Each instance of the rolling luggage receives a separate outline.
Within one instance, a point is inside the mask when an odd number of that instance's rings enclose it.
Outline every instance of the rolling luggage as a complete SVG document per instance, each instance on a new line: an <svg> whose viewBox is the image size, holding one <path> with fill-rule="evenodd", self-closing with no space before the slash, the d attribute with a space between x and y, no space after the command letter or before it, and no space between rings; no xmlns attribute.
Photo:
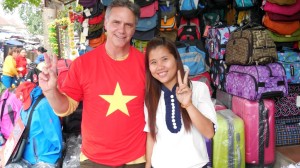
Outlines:
<svg viewBox="0 0 300 168"><path fill-rule="evenodd" d="M223 104L229 109L233 108L232 107L232 95L226 92L219 89L216 89L216 99L218 100Z"/></svg>
<svg viewBox="0 0 300 168"><path fill-rule="evenodd" d="M226 92L236 96L242 97L251 100L258 100L262 98L268 98L280 96L286 96L288 92L287 80L285 75L285 71L281 64L277 63L270 63L266 65L256 65L250 66L234 65L230 66L229 71L226 76L225 85Z"/></svg>
<svg viewBox="0 0 300 168"><path fill-rule="evenodd" d="M242 98L233 95L232 100L232 111L244 120L245 128L246 156L246 167L272 167L275 162L275 128L274 123L275 125L274 117L275 109L274 100L268 99L257 101L252 101Z"/></svg>
<svg viewBox="0 0 300 168"><path fill-rule="evenodd" d="M236 115L229 109L224 109L226 110L221 110L217 112L218 129L213 139L213 167L216 168L226 167L227 168L245 168L245 143L244 124L242 119Z"/></svg>

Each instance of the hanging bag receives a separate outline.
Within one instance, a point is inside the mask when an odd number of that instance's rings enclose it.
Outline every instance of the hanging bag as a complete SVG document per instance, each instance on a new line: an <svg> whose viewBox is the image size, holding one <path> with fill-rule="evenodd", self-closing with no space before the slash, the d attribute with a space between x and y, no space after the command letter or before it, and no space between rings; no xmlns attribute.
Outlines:
<svg viewBox="0 0 300 168"><path fill-rule="evenodd" d="M41 100L44 98L44 94L40 95L33 105L30 111L28 119L27 124L23 133L10 159L10 162L15 163L21 160L23 154L25 149L25 147L27 143L28 138L31 124L32 115L35 108L40 101Z"/></svg>

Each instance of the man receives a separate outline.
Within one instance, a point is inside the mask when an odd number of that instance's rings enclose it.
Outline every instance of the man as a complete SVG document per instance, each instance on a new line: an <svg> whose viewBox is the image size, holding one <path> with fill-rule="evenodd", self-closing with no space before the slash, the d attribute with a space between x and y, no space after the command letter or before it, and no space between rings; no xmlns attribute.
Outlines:
<svg viewBox="0 0 300 168"><path fill-rule="evenodd" d="M66 116L76 109L78 102L83 101L82 132L82 144L81 167L86 168L91 167L108 168L112 167L139 168L145 167L145 150L146 134L143 130L145 125L144 116L145 74L144 55L129 44L134 33L139 14L139 7L129 0L114 0L106 10L105 21L104 25L107 32L107 41L95 49L77 58L72 64L65 80L59 92L57 88L56 66L57 58L54 57L52 63L47 57L45 68L39 76L39 82L44 93L57 115L62 116Z"/></svg>

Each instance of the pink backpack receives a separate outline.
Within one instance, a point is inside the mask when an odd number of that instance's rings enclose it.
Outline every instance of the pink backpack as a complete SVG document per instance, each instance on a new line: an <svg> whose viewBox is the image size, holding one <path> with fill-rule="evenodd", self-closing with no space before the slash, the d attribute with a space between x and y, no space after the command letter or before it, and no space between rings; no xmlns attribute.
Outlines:
<svg viewBox="0 0 300 168"><path fill-rule="evenodd" d="M0 108L1 112L0 119L0 131L5 139L7 139L13 129L15 122L20 117L20 113L22 105L22 103L16 96L13 92L10 92L7 88L3 93L0 100Z"/></svg>

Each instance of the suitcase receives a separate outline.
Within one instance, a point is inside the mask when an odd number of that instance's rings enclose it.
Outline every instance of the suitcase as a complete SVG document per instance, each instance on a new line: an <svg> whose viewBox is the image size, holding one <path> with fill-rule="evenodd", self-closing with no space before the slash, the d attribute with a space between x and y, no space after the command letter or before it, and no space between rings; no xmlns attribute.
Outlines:
<svg viewBox="0 0 300 168"><path fill-rule="evenodd" d="M219 89L216 89L216 99L218 100L223 104L229 109L233 108L232 107L232 95L226 92Z"/></svg>
<svg viewBox="0 0 300 168"><path fill-rule="evenodd" d="M211 98L212 101L214 105L215 111L220 111L221 110L228 109L223 103L216 99L215 98Z"/></svg>
<svg viewBox="0 0 300 168"><path fill-rule="evenodd" d="M217 116L218 128L215 135L213 139L213 168L220 168L224 167L229 168L245 168L245 143L244 124L242 119L236 115L229 109L224 109L226 110L221 110L217 112Z"/></svg>
<svg viewBox="0 0 300 168"><path fill-rule="evenodd" d="M275 109L274 100L268 99L257 101L252 101L242 98L233 95L232 100L232 111L244 120L245 125L245 129L246 155L246 167L273 167L275 160L275 128L274 123L275 125L274 117Z"/></svg>
<svg viewBox="0 0 300 168"><path fill-rule="evenodd" d="M298 116L293 116L276 118L275 122L276 134L276 146L291 145L293 145L300 144L300 115Z"/></svg>

